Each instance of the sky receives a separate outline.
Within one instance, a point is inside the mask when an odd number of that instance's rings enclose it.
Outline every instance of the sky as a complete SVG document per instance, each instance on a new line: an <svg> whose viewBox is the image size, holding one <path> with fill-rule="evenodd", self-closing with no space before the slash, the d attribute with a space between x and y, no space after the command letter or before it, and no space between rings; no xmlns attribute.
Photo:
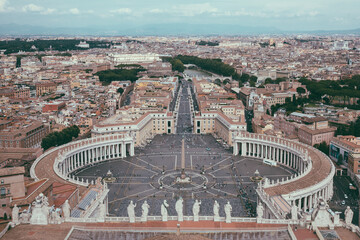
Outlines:
<svg viewBox="0 0 360 240"><path fill-rule="evenodd" d="M358 12L360 8L360 0L223 0L219 1L209 0L205 1L199 0L184 0L180 1L168 0L51 0L0 0L0 24L26 24L35 26L54 27L128 27L152 24L177 23L198 24L227 24L251 27L264 27L275 28L288 31L337 30L355 29L360 27L360 16Z"/></svg>

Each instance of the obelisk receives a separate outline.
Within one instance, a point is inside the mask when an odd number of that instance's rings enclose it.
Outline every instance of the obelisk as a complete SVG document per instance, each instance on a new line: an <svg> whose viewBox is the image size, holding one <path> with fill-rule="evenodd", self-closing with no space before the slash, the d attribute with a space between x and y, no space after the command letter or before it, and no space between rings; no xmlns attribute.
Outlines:
<svg viewBox="0 0 360 240"><path fill-rule="evenodd" d="M183 136L182 141L182 148L181 163L181 177L183 180L186 176L185 171L185 140Z"/></svg>

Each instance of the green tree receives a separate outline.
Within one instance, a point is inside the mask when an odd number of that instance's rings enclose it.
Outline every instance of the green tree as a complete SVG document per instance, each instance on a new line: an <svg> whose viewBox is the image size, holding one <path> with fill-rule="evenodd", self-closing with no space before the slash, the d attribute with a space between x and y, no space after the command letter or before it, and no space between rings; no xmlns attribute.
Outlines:
<svg viewBox="0 0 360 240"><path fill-rule="evenodd" d="M298 87L296 90L299 95L302 96L302 94L303 94L307 91L302 87Z"/></svg>
<svg viewBox="0 0 360 240"><path fill-rule="evenodd" d="M117 89L117 93L123 94L124 90L124 89L120 87L120 88Z"/></svg>
<svg viewBox="0 0 360 240"><path fill-rule="evenodd" d="M243 82L243 83L248 81L250 77L249 74L243 73L240 78L241 82Z"/></svg>
<svg viewBox="0 0 360 240"><path fill-rule="evenodd" d="M251 87L255 87L256 86L256 82L250 80L249 82L250 86Z"/></svg>
<svg viewBox="0 0 360 240"><path fill-rule="evenodd" d="M325 141L321 142L320 144L316 144L313 146L324 153L324 154L329 155L329 147Z"/></svg>
<svg viewBox="0 0 360 240"><path fill-rule="evenodd" d="M257 77L253 75L250 77L250 81L257 82L258 77Z"/></svg>
<svg viewBox="0 0 360 240"><path fill-rule="evenodd" d="M181 60L177 59L173 59L169 62L172 64L172 70L174 71L183 72L185 69L185 67Z"/></svg>
<svg viewBox="0 0 360 240"><path fill-rule="evenodd" d="M270 78L266 78L265 81L265 85L267 84L271 84L275 82Z"/></svg>

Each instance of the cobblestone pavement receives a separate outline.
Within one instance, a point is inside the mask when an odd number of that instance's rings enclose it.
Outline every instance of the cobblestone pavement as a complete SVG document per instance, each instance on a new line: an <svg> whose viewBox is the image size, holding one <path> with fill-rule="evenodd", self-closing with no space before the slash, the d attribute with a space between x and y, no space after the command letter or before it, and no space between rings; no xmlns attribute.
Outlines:
<svg viewBox="0 0 360 240"><path fill-rule="evenodd" d="M225 149L210 135L197 135L193 134L179 135L157 135L147 147L134 149L136 156L103 162L96 165L79 170L75 175L92 180L99 176L105 176L109 169L117 180L113 183L109 183L109 213L113 216L127 216L127 206L132 199L136 205L136 216L141 216L141 205L146 199L150 206L149 215L160 215L160 206L165 198L169 204L169 215L176 215L175 202L181 196L184 200L184 215L192 215L192 207L195 199L201 200L200 215L205 216L212 216L214 200L218 201L220 205L220 215L225 216L223 207L228 200L233 207L232 216L254 216L255 212L257 196L255 191L256 185L250 178L258 169L261 176L266 176L273 180L291 175L291 170L280 167L273 167L263 164L260 160L251 158L232 155L231 151ZM193 177L192 182L188 184L175 184L175 178L180 175L181 147L181 140L185 136L185 150L186 174Z"/></svg>

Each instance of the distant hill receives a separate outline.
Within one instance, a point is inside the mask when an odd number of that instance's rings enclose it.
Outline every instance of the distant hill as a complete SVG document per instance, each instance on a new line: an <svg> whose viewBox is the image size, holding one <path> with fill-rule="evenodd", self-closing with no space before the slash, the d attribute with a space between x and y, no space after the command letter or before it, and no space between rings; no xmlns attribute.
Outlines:
<svg viewBox="0 0 360 240"><path fill-rule="evenodd" d="M199 24L177 23L170 23L168 24L153 24L130 27L113 26L95 27L87 27L83 28L79 27L53 27L55 28L38 26L13 24L0 24L0 35L5 36L49 35L69 35L73 36L96 35L108 36L121 35L130 35L134 36L151 35L160 35L164 36L171 35L187 35L191 36L202 35L247 35L270 34L325 34L360 34L360 28L349 30L338 30L326 31L322 30L312 31L285 31L277 28L265 27L250 27L233 24Z"/></svg>

